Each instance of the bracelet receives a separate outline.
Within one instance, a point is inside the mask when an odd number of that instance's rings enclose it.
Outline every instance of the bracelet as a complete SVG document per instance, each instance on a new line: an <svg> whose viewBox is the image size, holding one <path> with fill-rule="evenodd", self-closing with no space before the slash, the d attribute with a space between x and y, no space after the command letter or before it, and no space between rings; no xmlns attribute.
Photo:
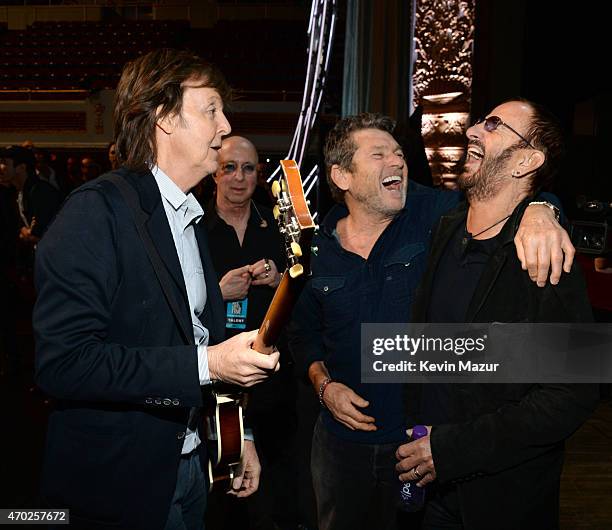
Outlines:
<svg viewBox="0 0 612 530"><path fill-rule="evenodd" d="M323 397L325 390L329 384L333 382L331 378L327 377L323 381L319 387L318 394L319 401L322 407L327 408L324 402Z"/></svg>
<svg viewBox="0 0 612 530"><path fill-rule="evenodd" d="M547 201L532 201L534 202L530 202L528 206L535 205L542 205L546 206L552 210L555 215L556 221L558 222L560 218L560 212L558 208L554 205Z"/></svg>

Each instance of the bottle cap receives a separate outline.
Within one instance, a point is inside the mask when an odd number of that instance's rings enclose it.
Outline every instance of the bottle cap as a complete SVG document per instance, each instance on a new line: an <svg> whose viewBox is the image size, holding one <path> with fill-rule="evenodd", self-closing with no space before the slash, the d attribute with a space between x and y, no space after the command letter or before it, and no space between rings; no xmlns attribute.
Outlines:
<svg viewBox="0 0 612 530"><path fill-rule="evenodd" d="M413 428L412 433L412 437L411 435L412 440L416 440L424 437L428 435L428 433L427 428L423 425L415 425Z"/></svg>

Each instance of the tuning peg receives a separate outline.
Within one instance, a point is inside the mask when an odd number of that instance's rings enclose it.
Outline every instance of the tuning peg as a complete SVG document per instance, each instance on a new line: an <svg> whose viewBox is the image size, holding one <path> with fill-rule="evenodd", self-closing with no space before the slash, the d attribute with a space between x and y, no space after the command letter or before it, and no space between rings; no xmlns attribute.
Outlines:
<svg viewBox="0 0 612 530"><path fill-rule="evenodd" d="M302 252L301 247L298 242L291 242L291 250L294 256L299 257L303 256L302 255Z"/></svg>
<svg viewBox="0 0 612 530"><path fill-rule="evenodd" d="M273 215L275 219L278 219L280 215L280 209L278 205L275 205L273 208Z"/></svg>
<svg viewBox="0 0 612 530"><path fill-rule="evenodd" d="M302 265L298 263L298 264L293 265L289 270L289 275L290 273L291 278L295 278L303 274L304 270Z"/></svg>
<svg viewBox="0 0 612 530"><path fill-rule="evenodd" d="M278 198L279 195L281 190L281 186L278 181L274 181L272 184L271 189L271 191L274 197L277 198Z"/></svg>

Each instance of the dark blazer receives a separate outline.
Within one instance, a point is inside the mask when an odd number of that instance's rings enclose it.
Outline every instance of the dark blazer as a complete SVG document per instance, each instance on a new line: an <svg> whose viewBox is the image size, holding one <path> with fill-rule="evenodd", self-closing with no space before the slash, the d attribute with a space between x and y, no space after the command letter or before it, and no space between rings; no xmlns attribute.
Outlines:
<svg viewBox="0 0 612 530"><path fill-rule="evenodd" d="M127 206L117 188L103 176L73 191L38 247L35 272L38 295L33 317L36 342L36 381L41 388L58 401L50 417L42 479L42 495L50 506L71 508L71 522L86 528L162 529L165 523L176 482L176 475L190 407L201 406L203 399L198 376L197 356L192 335L186 337L168 305ZM172 288L182 310L183 329L192 330L186 292L180 265L157 184L151 172L135 173L122 169L115 173L128 180L138 193L142 208L148 216L147 228L173 280ZM209 329L211 345L223 339L223 304L208 249L205 230L199 224L195 227L208 294L202 323ZM202 465L205 472L205 449L201 449Z"/></svg>
<svg viewBox="0 0 612 530"><path fill-rule="evenodd" d="M456 483L465 529L497 530L550 529L558 528L559 484L563 460L564 442L587 418L598 401L598 388L593 385L534 384L454 384L449 386L457 422L433 427L430 441L439 484ZM583 279L575 264L569 274L564 273L558 285L538 288L522 269L515 250L513 239L528 201L518 206L500 233L501 246L490 259L480 279L468 309L466 322L589 322L592 317ZM424 323L438 264L445 248L456 229L466 220L468 205L464 204L442 218L434 234L428 267L418 291L413 309L413 321Z"/></svg>

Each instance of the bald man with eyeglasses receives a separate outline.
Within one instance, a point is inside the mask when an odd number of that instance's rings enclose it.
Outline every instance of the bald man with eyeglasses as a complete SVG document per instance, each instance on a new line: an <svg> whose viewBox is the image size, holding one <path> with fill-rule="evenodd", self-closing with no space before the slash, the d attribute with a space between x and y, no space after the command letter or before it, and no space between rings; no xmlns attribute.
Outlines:
<svg viewBox="0 0 612 530"><path fill-rule="evenodd" d="M226 338L247 330L258 329L269 306L286 264L282 241L272 211L252 199L257 185L258 153L253 143L244 137L232 136L223 140L219 155L219 168L213 176L216 186L214 198L208 203L204 217L213 261L224 302ZM262 478L257 498L248 501L250 522L256 527L269 527L293 516L295 495L291 495L292 442L293 432L291 427L295 422L295 402L293 395L292 367L282 337L278 345L283 358L281 371L273 376L267 384L251 393L246 414L247 426L252 429L262 466ZM230 500L217 499L211 505L211 527L217 519L238 521L246 515ZM285 417L281 423L279 417Z"/></svg>
<svg viewBox="0 0 612 530"><path fill-rule="evenodd" d="M217 240L219 247L223 246L224 252L215 252L215 266L218 273L225 271L220 279L220 287L225 302L239 302L247 298L252 286L265 288L257 291L271 295L280 281L279 266L281 271L284 264L281 240L271 211L255 203L252 199L257 183L257 173L258 155L254 145L246 138L234 136L225 139L219 152L220 166L214 177L216 188L214 199L210 205L207 225L213 246ZM252 315L248 320L254 327L258 328L268 306L264 304L262 315ZM226 325L227 329L246 329L233 326ZM248 316L248 306L245 310Z"/></svg>

